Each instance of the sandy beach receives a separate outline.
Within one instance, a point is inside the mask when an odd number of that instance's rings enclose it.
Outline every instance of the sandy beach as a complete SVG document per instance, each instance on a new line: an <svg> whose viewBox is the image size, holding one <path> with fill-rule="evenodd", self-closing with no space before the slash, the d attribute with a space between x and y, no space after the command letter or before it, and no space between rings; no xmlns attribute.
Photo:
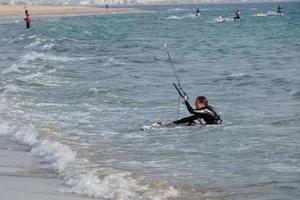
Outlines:
<svg viewBox="0 0 300 200"><path fill-rule="evenodd" d="M68 190L68 187L64 185L63 180L55 173L48 169L42 164L40 159L32 156L29 151L29 147L17 144L13 144L3 140L3 138L0 138L0 142L1 146L0 151L0 187L1 199L6 200L12 199L17 200L29 199L32 200L56 200L60 199L67 200L84 200L91 199L86 196L74 194L67 192L63 192Z"/></svg>
<svg viewBox="0 0 300 200"><path fill-rule="evenodd" d="M39 15L60 14L79 14L100 13L115 13L132 12L136 11L135 9L131 8L114 8L116 7L105 9L107 8L101 7L82 7L76 6L78 7L66 6L27 6L30 15ZM18 5L0 5L0 16L12 16L25 15L24 10L25 12L24 6Z"/></svg>

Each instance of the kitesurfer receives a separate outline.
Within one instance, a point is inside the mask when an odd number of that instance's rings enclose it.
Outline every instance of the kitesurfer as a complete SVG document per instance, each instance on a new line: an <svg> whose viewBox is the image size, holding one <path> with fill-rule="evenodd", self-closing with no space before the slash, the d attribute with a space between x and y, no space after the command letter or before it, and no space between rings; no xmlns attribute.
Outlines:
<svg viewBox="0 0 300 200"><path fill-rule="evenodd" d="M280 16L284 14L282 13L280 5L278 6L277 15Z"/></svg>
<svg viewBox="0 0 300 200"><path fill-rule="evenodd" d="M195 105L196 109L192 108L192 107L189 103L186 96L184 96L184 103L186 104L188 111L193 115L171 122L174 124L188 124L186 125L201 124L205 125L208 124L220 124L222 121L220 117L217 113L213 108L213 107L208 104L208 99L204 96L200 96L196 98Z"/></svg>
<svg viewBox="0 0 300 200"><path fill-rule="evenodd" d="M196 15L195 13L196 17L200 17L201 13L200 15L200 9L198 7L196 10Z"/></svg>
<svg viewBox="0 0 300 200"><path fill-rule="evenodd" d="M234 21L240 21L240 10L239 9L235 11L235 15L237 16L234 17Z"/></svg>

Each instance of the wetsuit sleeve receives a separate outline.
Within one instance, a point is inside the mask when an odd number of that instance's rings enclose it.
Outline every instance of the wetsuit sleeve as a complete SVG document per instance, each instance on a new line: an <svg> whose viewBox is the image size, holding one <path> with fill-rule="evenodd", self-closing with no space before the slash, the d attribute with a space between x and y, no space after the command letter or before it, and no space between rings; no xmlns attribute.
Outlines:
<svg viewBox="0 0 300 200"><path fill-rule="evenodd" d="M194 110L187 100L185 100L185 103L187 108L189 112L189 113L194 114L195 114Z"/></svg>
<svg viewBox="0 0 300 200"><path fill-rule="evenodd" d="M190 123L188 124L195 122L193 121L197 119L197 116L193 115L192 116L183 118L175 121L172 123L177 124Z"/></svg>
<svg viewBox="0 0 300 200"><path fill-rule="evenodd" d="M208 115L213 117L217 117L218 116L216 112L213 110L211 106L205 107L207 108L199 109L193 109L191 105L190 105L188 101L185 101L185 103L189 112L190 113L195 115L199 115L197 116L201 117L201 115Z"/></svg>

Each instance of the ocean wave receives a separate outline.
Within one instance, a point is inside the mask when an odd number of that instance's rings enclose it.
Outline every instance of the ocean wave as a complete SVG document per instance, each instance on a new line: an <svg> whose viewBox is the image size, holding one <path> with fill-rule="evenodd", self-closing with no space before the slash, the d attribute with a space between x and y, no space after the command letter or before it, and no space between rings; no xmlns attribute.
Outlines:
<svg viewBox="0 0 300 200"><path fill-rule="evenodd" d="M260 12L261 13L257 13L252 16L256 17L267 17L267 14Z"/></svg>
<svg viewBox="0 0 300 200"><path fill-rule="evenodd" d="M265 13L261 12L257 12L257 13L252 15L252 16L257 17L262 17L273 16L277 16L277 12L273 11L269 11Z"/></svg>
<svg viewBox="0 0 300 200"><path fill-rule="evenodd" d="M111 66L119 66L126 65L127 63L127 62L111 57L110 57L100 66L104 67Z"/></svg>
<svg viewBox="0 0 300 200"><path fill-rule="evenodd" d="M269 12L265 13L265 15L270 16L277 16L277 12L273 11L267 11Z"/></svg>
<svg viewBox="0 0 300 200"><path fill-rule="evenodd" d="M298 99L299 101L300 97L300 91L292 91L292 96L294 99Z"/></svg>
<svg viewBox="0 0 300 200"><path fill-rule="evenodd" d="M22 34L17 37L15 37L3 38L4 41L7 42L8 45L11 45L19 42L24 40L25 39L25 35Z"/></svg>
<svg viewBox="0 0 300 200"><path fill-rule="evenodd" d="M55 45L53 40L45 38L37 37L32 37L34 38L29 38L34 40L24 48L27 49L31 49L35 47L40 47L41 50L48 50L53 49L51 48L55 46Z"/></svg>
<svg viewBox="0 0 300 200"><path fill-rule="evenodd" d="M11 24L17 24L21 22L22 21L17 19L7 20L8 19L4 20L3 19L0 21L0 25Z"/></svg>
<svg viewBox="0 0 300 200"><path fill-rule="evenodd" d="M299 173L300 172L300 168L298 166L288 165L284 163L273 163L275 164L270 164L269 167L269 169L274 170L276 172L295 172Z"/></svg>
<svg viewBox="0 0 300 200"><path fill-rule="evenodd" d="M33 51L29 53L24 55L23 58L23 62L25 62L34 61L38 59L43 60L57 61L62 62L76 61L80 60L81 61L89 59L86 57L71 57L61 56L49 54L36 52L37 51Z"/></svg>
<svg viewBox="0 0 300 200"><path fill-rule="evenodd" d="M252 76L248 74L236 72L235 73L231 73L226 75L225 79L228 80L242 80L251 78Z"/></svg>
<svg viewBox="0 0 300 200"><path fill-rule="evenodd" d="M186 15L180 16L172 15L167 17L167 19L178 20L188 18L194 18L195 16L195 15L191 13Z"/></svg>
<svg viewBox="0 0 300 200"><path fill-rule="evenodd" d="M183 8L174 8L172 9L168 9L168 11L184 11L189 10L191 9Z"/></svg>
<svg viewBox="0 0 300 200"><path fill-rule="evenodd" d="M213 22L217 23L221 23L226 21L226 19L221 19L218 17L217 17L213 19Z"/></svg>
<svg viewBox="0 0 300 200"><path fill-rule="evenodd" d="M19 68L17 64L13 64L13 65L1 71L1 74L5 74L3 75L15 72L18 72L19 70Z"/></svg>
<svg viewBox="0 0 300 200"><path fill-rule="evenodd" d="M177 191L172 186L155 187L145 184L141 184L138 180L134 179L132 173L113 170L113 173L109 170L102 171L102 178L99 177L96 169L90 171L81 169L80 166L89 166L90 164L88 160L78 158L76 151L65 145L49 139L40 139L37 129L31 124L19 126L12 126L1 119L0 126L0 136L5 138L12 142L14 142L31 147L31 155L39 157L45 162L46 162L49 168L57 173L65 180L65 184L70 187L69 192L84 194L97 198L120 199L137 199L141 198L152 199L165 199L178 196Z"/></svg>
<svg viewBox="0 0 300 200"><path fill-rule="evenodd" d="M24 48L26 49L31 48L39 45L42 41L41 39L36 39L38 40L35 40L31 43Z"/></svg>

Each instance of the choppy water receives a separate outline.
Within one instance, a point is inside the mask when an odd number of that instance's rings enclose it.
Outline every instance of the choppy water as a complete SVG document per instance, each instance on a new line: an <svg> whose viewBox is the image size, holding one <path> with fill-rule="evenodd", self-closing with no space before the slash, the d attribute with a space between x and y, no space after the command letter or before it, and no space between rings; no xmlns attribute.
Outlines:
<svg viewBox="0 0 300 200"><path fill-rule="evenodd" d="M33 16L32 31L26 31L21 17L2 17L0 24L0 59L1 81L0 89L1 139L30 146L32 155L41 157L48 167L58 173L73 192L86 194L97 198L120 199L275 199L293 200L300 198L300 138L299 133L300 77L300 3L287 3L281 5L286 16L276 17L277 4L246 4L206 5L201 7L203 16L200 20L194 18L195 5L158 6L138 7L144 11L137 13L82 16ZM171 121L177 118L177 94L172 85L175 80L166 52L162 46L166 43L181 82L193 101L197 95L205 95L221 114L224 122L221 126L194 127L141 131L139 127L150 121ZM242 21L238 23L231 21L235 8L241 8ZM221 11L227 20L220 24L215 19ZM255 17L256 10L265 13L266 17ZM180 113L181 117L188 115L182 104Z"/></svg>

